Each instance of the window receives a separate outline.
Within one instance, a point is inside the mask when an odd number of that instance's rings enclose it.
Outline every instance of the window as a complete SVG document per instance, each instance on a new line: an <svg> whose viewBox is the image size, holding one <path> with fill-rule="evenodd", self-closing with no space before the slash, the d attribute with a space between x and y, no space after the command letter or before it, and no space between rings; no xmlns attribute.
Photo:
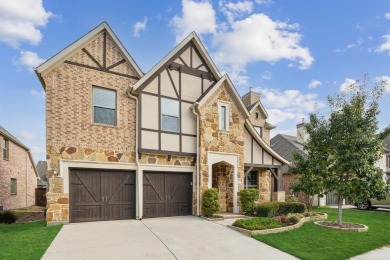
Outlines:
<svg viewBox="0 0 390 260"><path fill-rule="evenodd" d="M8 140L4 138L3 141L3 158L4 160L8 160L9 158L9 140Z"/></svg>
<svg viewBox="0 0 390 260"><path fill-rule="evenodd" d="M386 167L389 168L390 168L390 155L387 155L386 158Z"/></svg>
<svg viewBox="0 0 390 260"><path fill-rule="evenodd" d="M261 138L262 136L262 127L254 126L254 128L256 131L260 136Z"/></svg>
<svg viewBox="0 0 390 260"><path fill-rule="evenodd" d="M224 103L219 103L219 129L224 131L228 131L229 129L229 108L228 104Z"/></svg>
<svg viewBox="0 0 390 260"><path fill-rule="evenodd" d="M11 194L17 194L17 180L15 178L11 178L11 182L10 189Z"/></svg>
<svg viewBox="0 0 390 260"><path fill-rule="evenodd" d="M98 87L93 87L93 95L94 117L94 123L104 124L109 125L116 125L116 91L102 88Z"/></svg>
<svg viewBox="0 0 390 260"><path fill-rule="evenodd" d="M173 100L164 98L161 98L161 129L166 131L177 132L179 131L179 103L177 100Z"/></svg>
<svg viewBox="0 0 390 260"><path fill-rule="evenodd" d="M245 188L258 188L258 184L257 171L252 171L250 172L249 172L245 179Z"/></svg>
<svg viewBox="0 0 390 260"><path fill-rule="evenodd" d="M259 113L257 111L256 113L256 119L260 118L259 117Z"/></svg>

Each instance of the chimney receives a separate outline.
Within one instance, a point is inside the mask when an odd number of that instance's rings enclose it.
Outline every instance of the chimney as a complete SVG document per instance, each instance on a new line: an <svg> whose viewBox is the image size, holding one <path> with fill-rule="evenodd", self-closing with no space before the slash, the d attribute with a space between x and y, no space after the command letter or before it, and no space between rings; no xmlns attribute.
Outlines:
<svg viewBox="0 0 390 260"><path fill-rule="evenodd" d="M242 96L242 100L245 106L248 107L253 104L260 100L260 94L251 90L251 87L250 90L246 95Z"/></svg>
<svg viewBox="0 0 390 260"><path fill-rule="evenodd" d="M307 141L308 137L308 135L305 128L305 123L303 122L299 124L297 124L297 140L298 142L303 143Z"/></svg>

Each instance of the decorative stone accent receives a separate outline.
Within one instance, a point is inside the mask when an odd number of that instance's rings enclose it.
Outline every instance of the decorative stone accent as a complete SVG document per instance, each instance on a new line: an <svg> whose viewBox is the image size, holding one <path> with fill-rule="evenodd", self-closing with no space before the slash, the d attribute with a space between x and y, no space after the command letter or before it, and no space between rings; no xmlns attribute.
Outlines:
<svg viewBox="0 0 390 260"><path fill-rule="evenodd" d="M212 187L218 189L219 193L219 202L221 207L219 211L226 212L232 212L233 210L233 166L225 162L220 162L212 166Z"/></svg>
<svg viewBox="0 0 390 260"><path fill-rule="evenodd" d="M139 159L140 164L161 165L165 165L186 166L195 166L196 157L181 156L177 156L173 155L169 161L168 155L147 154L142 154L140 161Z"/></svg>
<svg viewBox="0 0 390 260"><path fill-rule="evenodd" d="M230 93L230 90L226 86L226 81L220 88L216 90L210 98L200 107L198 109L200 116L200 130L201 134L200 147L200 151L201 197L207 188L209 175L208 169L207 154L208 151L215 151L233 154L237 154L239 158L238 169L237 168L238 191L243 190L244 168L244 127L245 119L236 105L236 102L234 98L235 93ZM223 101L230 104L229 125L229 131L218 131L219 124L218 101ZM231 173L227 175L227 196L226 209L229 213L233 211L233 199L233 193L232 170Z"/></svg>
<svg viewBox="0 0 390 260"><path fill-rule="evenodd" d="M317 221L313 223L319 226L331 229L343 231L361 232L365 232L368 231L368 226L361 224L347 222L343 222L343 224L349 224L354 227L348 227L330 226L323 223L326 221Z"/></svg>
<svg viewBox="0 0 390 260"><path fill-rule="evenodd" d="M52 224L63 223L68 223L69 221L69 212L68 195L64 193L56 193L48 192L47 195L47 209L46 218L48 225Z"/></svg>

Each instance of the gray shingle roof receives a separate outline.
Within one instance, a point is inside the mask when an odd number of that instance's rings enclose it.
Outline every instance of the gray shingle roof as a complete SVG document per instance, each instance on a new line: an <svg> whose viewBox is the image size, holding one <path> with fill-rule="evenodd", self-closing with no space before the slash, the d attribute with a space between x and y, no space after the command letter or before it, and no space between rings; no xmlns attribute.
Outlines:
<svg viewBox="0 0 390 260"><path fill-rule="evenodd" d="M19 140L13 135L9 132L3 127L0 124L0 134L4 135L6 138L10 139L17 144L26 150L31 150Z"/></svg>

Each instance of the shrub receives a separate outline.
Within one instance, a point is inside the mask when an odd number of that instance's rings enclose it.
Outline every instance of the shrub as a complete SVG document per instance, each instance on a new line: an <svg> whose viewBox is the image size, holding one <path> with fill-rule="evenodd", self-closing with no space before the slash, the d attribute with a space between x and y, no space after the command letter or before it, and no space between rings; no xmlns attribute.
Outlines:
<svg viewBox="0 0 390 260"><path fill-rule="evenodd" d="M242 209L242 211L248 214L252 215L256 206L257 202L259 198L259 190L257 189L244 189L240 191L240 201Z"/></svg>
<svg viewBox="0 0 390 260"><path fill-rule="evenodd" d="M276 203L272 202L265 202L256 207L255 212L256 210L256 215L260 217L273 217L277 215L278 215L279 207L280 206Z"/></svg>
<svg viewBox="0 0 390 260"><path fill-rule="evenodd" d="M300 219L299 216L298 216L294 214L289 214L287 217L288 220L290 224L294 224L298 223Z"/></svg>
<svg viewBox="0 0 390 260"><path fill-rule="evenodd" d="M286 195L285 197L285 201L288 202L298 202L298 198L293 194L289 194L291 195Z"/></svg>
<svg viewBox="0 0 390 260"><path fill-rule="evenodd" d="M202 212L204 216L209 217L216 213L220 210L219 197L218 190L213 188L209 189L208 189L204 192L202 200Z"/></svg>
<svg viewBox="0 0 390 260"><path fill-rule="evenodd" d="M303 213L307 210L305 204L298 202L265 202L267 203L263 203L256 207L256 210L257 216L264 217L272 217L282 215L286 215L290 213Z"/></svg>
<svg viewBox="0 0 390 260"><path fill-rule="evenodd" d="M276 202L274 203L279 203L279 208L278 215L286 215L290 213L303 213L306 211L306 207L304 203L298 202Z"/></svg>
<svg viewBox="0 0 390 260"><path fill-rule="evenodd" d="M5 211L1 213L0 214L0 223L11 224L16 222L17 218L15 214L11 211L7 210L9 211Z"/></svg>
<svg viewBox="0 0 390 260"><path fill-rule="evenodd" d="M277 220L272 218L252 217L254 218L240 219L236 220L233 224L233 226L234 226L250 230L261 230L266 229L277 228L282 226L280 222Z"/></svg>

